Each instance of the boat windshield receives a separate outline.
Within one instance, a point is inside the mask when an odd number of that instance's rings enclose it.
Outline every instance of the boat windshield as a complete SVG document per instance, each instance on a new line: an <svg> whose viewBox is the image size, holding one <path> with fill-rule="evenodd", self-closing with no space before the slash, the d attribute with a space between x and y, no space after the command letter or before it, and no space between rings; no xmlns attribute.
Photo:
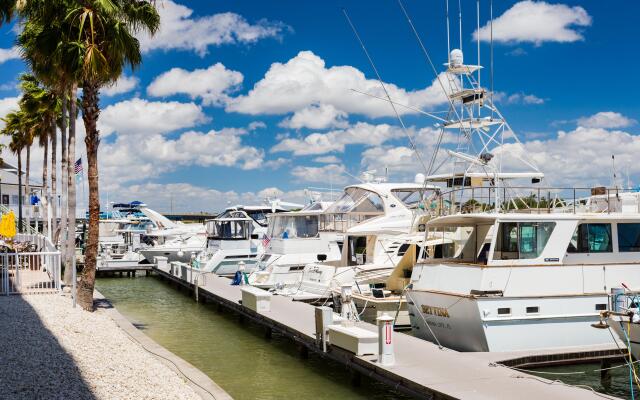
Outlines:
<svg viewBox="0 0 640 400"><path fill-rule="evenodd" d="M271 220L271 224L269 224L269 237L274 238L288 239L299 238L304 239L318 237L318 215L273 215Z"/></svg>
<svg viewBox="0 0 640 400"><path fill-rule="evenodd" d="M213 239L228 240L246 240L250 238L253 225L250 220L217 220L207 221L206 228L208 236Z"/></svg>
<svg viewBox="0 0 640 400"><path fill-rule="evenodd" d="M346 189L344 194L323 213L320 218L320 231L331 231L344 232L348 229L366 220L384 214L384 207L381 197L376 193L360 188L351 187Z"/></svg>
<svg viewBox="0 0 640 400"><path fill-rule="evenodd" d="M425 200L432 194L433 190L426 189L420 188L409 188L407 189L398 189L392 190L392 194L400 200L407 208L412 209L418 208L420 204L424 204Z"/></svg>

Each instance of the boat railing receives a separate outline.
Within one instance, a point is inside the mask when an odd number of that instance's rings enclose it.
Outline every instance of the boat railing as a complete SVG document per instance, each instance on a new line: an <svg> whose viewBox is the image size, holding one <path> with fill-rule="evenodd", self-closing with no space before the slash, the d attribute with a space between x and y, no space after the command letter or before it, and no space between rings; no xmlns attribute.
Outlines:
<svg viewBox="0 0 640 400"><path fill-rule="evenodd" d="M628 211L640 212L640 192L634 189L595 187L554 187L504 186L502 187L463 187L444 190L427 200L426 208L434 215L438 216L465 213L495 212L497 206L497 211L512 213L606 213Z"/></svg>

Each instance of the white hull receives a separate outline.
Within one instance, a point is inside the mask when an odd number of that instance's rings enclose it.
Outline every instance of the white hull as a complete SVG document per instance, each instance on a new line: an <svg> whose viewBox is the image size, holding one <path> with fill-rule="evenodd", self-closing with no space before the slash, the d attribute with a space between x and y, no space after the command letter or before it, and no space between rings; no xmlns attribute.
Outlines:
<svg viewBox="0 0 640 400"><path fill-rule="evenodd" d="M202 251L202 246L196 247L168 248L164 248L157 246L139 250L145 259L151 263L155 262L155 257L162 256L167 257L168 262L178 261L179 262L189 263L191 259L191 254L193 253L197 254ZM182 251L181 255L177 254Z"/></svg>
<svg viewBox="0 0 640 400"><path fill-rule="evenodd" d="M635 360L640 360L640 323L628 323L628 319L621 320L618 318L608 320L609 326L614 330L624 345L629 346L630 344L630 350Z"/></svg>
<svg viewBox="0 0 640 400"><path fill-rule="evenodd" d="M611 335L604 330L595 329L589 326L599 320L599 315L595 308L595 304L607 304L608 298L606 294L562 297L493 297L477 298L425 291L410 291L407 298L410 316L415 335L436 343L435 336L442 346L461 351L513 351L567 347L612 344ZM499 316L488 312L499 308L508 308L512 311L509 315ZM540 314L526 314L526 307L539 306Z"/></svg>

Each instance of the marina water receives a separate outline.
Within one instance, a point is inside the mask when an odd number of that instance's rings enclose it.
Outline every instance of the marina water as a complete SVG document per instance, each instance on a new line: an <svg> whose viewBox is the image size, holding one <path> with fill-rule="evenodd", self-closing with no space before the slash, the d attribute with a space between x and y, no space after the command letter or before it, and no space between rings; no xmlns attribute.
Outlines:
<svg viewBox="0 0 640 400"><path fill-rule="evenodd" d="M359 386L352 385L349 373L341 365L325 361L310 353L308 359L302 359L292 341L274 334L271 339L266 339L261 328L248 322L241 323L238 317L228 312L218 312L214 306L196 303L192 296L175 288L154 276L130 278L100 278L97 282L97 289L113 303L116 308L136 326L158 343L204 372L235 399L260 399L264 400L289 398L304 399L405 399L406 397L394 392L381 383L363 377Z"/></svg>

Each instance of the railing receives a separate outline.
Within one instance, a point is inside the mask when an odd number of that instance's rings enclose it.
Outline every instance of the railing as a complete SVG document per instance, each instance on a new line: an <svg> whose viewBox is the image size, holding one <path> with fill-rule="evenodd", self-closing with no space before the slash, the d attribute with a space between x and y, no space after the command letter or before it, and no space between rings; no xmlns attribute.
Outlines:
<svg viewBox="0 0 640 400"><path fill-rule="evenodd" d="M41 235L19 234L14 239L14 243L29 243L26 251L19 251L11 250L0 254L0 293L5 295L14 294L52 293L59 292L61 288L61 256L47 237Z"/></svg>
<svg viewBox="0 0 640 400"><path fill-rule="evenodd" d="M382 212L373 212L369 213L361 212L350 212L346 213L334 213L320 214L319 223L319 231L328 232L345 232L350 228L366 220L382 215Z"/></svg>
<svg viewBox="0 0 640 400"><path fill-rule="evenodd" d="M615 188L604 188L530 187L507 186L503 187L472 187L456 188L441 192L438 196L428 200L426 206L433 215L447 215L459 213L496 212L496 207L502 212L535 213L549 213L553 212L576 213L582 212L599 213L619 212L630 208L640 213L640 192L629 189Z"/></svg>

